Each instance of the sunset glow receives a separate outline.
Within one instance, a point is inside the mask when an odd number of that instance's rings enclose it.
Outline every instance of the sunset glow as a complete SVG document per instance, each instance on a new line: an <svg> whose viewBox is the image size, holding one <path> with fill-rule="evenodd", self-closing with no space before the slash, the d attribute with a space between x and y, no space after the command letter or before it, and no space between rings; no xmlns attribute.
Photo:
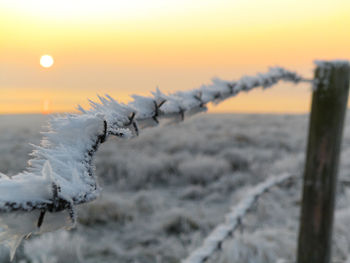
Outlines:
<svg viewBox="0 0 350 263"><path fill-rule="evenodd" d="M135 93L145 96L158 85L163 92L192 89L209 82L215 76L230 80L248 74L264 71L270 66L279 65L295 70L308 77L312 76L313 59L350 59L350 35L348 31L350 27L350 0L327 0L315 1L287 0L283 1L267 0L234 1L228 0L179 1L143 0L128 1L88 0L84 1L0 0L0 68L4 77L0 79L0 113L21 113L42 112L42 101L46 98L51 98L51 112L74 111L77 103L87 105L87 98L96 98L96 94L109 94L121 101L129 101L128 95ZM309 87L282 85L271 90L254 92L248 96L242 95L214 108L210 112L307 112L309 108ZM43 70L37 59L48 51L56 61L50 70Z"/></svg>
<svg viewBox="0 0 350 263"><path fill-rule="evenodd" d="M50 101L47 99L46 98L43 102L42 111L43 114L49 114L50 112Z"/></svg>

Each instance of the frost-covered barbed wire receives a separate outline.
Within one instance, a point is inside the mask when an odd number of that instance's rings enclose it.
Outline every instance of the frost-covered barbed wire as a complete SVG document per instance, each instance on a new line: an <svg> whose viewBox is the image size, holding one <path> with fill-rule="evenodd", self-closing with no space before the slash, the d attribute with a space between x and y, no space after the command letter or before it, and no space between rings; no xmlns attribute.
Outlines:
<svg viewBox="0 0 350 263"><path fill-rule="evenodd" d="M203 242L203 245L192 252L187 258L182 261L182 263L203 263L207 261L213 253L221 249L223 241L234 234L233 233L240 225L244 216L246 215L260 196L271 188L280 184L296 176L296 174L291 174L287 173L279 176L273 176L249 190L246 195L238 204L233 206L230 211L225 217L225 221L221 224L215 227L215 228L206 238Z"/></svg>
<svg viewBox="0 0 350 263"><path fill-rule="evenodd" d="M214 79L212 84L203 86L196 90L178 92L167 95L163 93L158 89L152 93L154 97L145 97L134 95L134 101L126 105L118 102L109 96L99 97L100 103L90 101L91 109L86 110L79 106L78 108L82 114L71 114L55 117L49 121L48 130L44 135L40 146L34 146L33 159L29 160L29 166L26 171L11 177L0 174L0 210L2 214L0 220L0 243L4 242L15 250L22 239L29 234L50 231L66 226L74 225L76 217L75 206L96 199L100 191L94 174L93 157L99 146L111 135L127 138L138 135L141 129L158 125L161 119L182 120L186 117L206 110L206 104L210 102L216 103L233 96L242 91L249 91L257 87L269 88L281 80L297 83L304 81L308 81L296 73L279 67L273 67L266 73L253 76L244 76L240 80L229 82L218 79ZM65 220L66 216L70 220Z"/></svg>

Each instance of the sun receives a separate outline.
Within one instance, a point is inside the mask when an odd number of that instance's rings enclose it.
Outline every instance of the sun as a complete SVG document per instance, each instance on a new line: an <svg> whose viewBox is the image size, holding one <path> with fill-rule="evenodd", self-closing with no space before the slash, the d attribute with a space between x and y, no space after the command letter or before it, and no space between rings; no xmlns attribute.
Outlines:
<svg viewBox="0 0 350 263"><path fill-rule="evenodd" d="M52 56L48 55L43 55L42 57L41 55L40 61L40 65L45 68L49 68L54 64L54 60L53 60Z"/></svg>

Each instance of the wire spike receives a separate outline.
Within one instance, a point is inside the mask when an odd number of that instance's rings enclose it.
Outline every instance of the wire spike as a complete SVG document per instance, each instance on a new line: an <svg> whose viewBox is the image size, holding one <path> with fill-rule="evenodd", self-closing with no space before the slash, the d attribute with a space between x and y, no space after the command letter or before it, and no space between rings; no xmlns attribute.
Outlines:
<svg viewBox="0 0 350 263"><path fill-rule="evenodd" d="M46 211L47 210L42 210L40 213L37 224L37 227L40 228L43 222Z"/></svg>
<svg viewBox="0 0 350 263"><path fill-rule="evenodd" d="M139 130L136 122L133 122L132 124L134 128L136 136L139 136Z"/></svg>

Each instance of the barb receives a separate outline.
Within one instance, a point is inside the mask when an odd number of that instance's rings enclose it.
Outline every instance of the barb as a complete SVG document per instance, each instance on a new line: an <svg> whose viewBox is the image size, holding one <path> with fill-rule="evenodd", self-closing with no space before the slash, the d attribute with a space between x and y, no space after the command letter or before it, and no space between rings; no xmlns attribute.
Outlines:
<svg viewBox="0 0 350 263"><path fill-rule="evenodd" d="M125 128L126 127L132 126L134 130L136 136L140 135L139 134L139 130L137 124L134 120L136 115L136 112L132 112L131 116L128 117L129 121L129 122L125 124Z"/></svg>
<svg viewBox="0 0 350 263"><path fill-rule="evenodd" d="M184 109L180 107L179 112L181 120L182 121L184 121L185 117L185 110Z"/></svg>
<svg viewBox="0 0 350 263"><path fill-rule="evenodd" d="M47 210L42 210L39 217L37 224L37 227L40 228L43 222L46 211Z"/></svg>
<svg viewBox="0 0 350 263"><path fill-rule="evenodd" d="M236 205L232 207L230 212L225 216L225 222L217 226L209 235L204 241L202 246L198 248L185 259L181 263L202 263L209 259L212 254L216 251L220 250L225 239L233 235L233 233L241 223L243 218L248 212L261 195L266 192L271 188L284 182L289 179L296 176L296 174L283 174L283 175L271 177L251 189L243 199Z"/></svg>
<svg viewBox="0 0 350 263"><path fill-rule="evenodd" d="M198 92L198 94L194 94L193 96L195 100L196 99L199 103L199 107L204 107L205 105L205 104L202 99L202 92ZM233 94L231 90L231 88L232 88L234 87L230 84L228 84L229 90L230 88L230 92L231 96Z"/></svg>

